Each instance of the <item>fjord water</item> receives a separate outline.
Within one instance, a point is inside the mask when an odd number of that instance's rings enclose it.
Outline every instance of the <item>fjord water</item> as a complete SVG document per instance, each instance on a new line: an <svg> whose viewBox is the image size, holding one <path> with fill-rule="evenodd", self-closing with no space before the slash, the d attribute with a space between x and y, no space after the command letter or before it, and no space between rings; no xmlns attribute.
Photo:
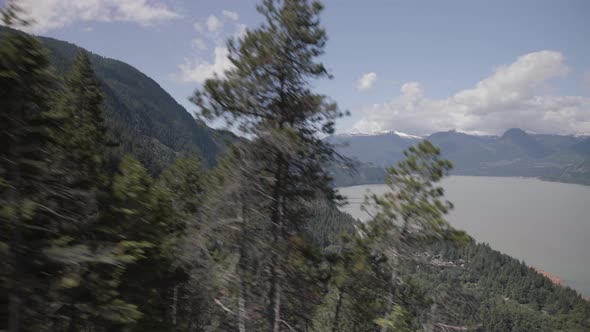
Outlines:
<svg viewBox="0 0 590 332"><path fill-rule="evenodd" d="M590 296L590 186L549 182L528 178L452 176L442 182L447 199L454 203L455 208L447 218L454 227L465 230L479 242L487 242L495 249L510 255L530 265L544 270L563 279L565 283L585 296ZM386 191L386 185L362 185L339 188L341 194L348 197L349 204L343 207L345 211L362 220L366 220L370 217L359 208L368 189L377 195Z"/></svg>

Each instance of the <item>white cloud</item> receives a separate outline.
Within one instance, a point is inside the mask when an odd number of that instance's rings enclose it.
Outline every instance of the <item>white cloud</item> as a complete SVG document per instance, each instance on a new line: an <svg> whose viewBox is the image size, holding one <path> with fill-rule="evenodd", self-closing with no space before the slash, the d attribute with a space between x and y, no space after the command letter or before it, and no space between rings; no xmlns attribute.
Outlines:
<svg viewBox="0 0 590 332"><path fill-rule="evenodd" d="M376 73L372 72L365 74L357 81L357 89L360 91L366 91L371 89L375 83L377 79L377 77Z"/></svg>
<svg viewBox="0 0 590 332"><path fill-rule="evenodd" d="M212 63L202 59L185 59L184 63L179 66L180 73L176 78L183 82L190 82L203 83L206 79L214 77L215 74L222 76L226 70L231 69L233 65L228 58L229 53L227 48L218 46L214 50L214 59Z"/></svg>
<svg viewBox="0 0 590 332"><path fill-rule="evenodd" d="M417 82L408 82L401 86L401 94L388 103L376 104L360 111L364 118L355 124L354 131L399 130L410 133L423 135L438 131L454 129L466 132L474 132L498 134L511 127L518 127L540 133L590 133L590 98L578 96L565 96L541 94L548 80L566 75L568 70L561 53L553 51L540 51L527 54L517 58L512 64L500 66L488 77L477 83L474 87L460 91L450 97L441 99L433 99L425 97L423 87Z"/></svg>
<svg viewBox="0 0 590 332"><path fill-rule="evenodd" d="M230 37L239 38L244 36L248 26L237 21L239 17L236 13L224 10L222 18L214 15L208 16L206 20L197 22L193 25L199 36L191 41L192 53L184 59L183 63L178 66L178 72L171 74L172 79L182 82L190 82L203 83L206 79L214 77L214 75L223 76L225 71L232 68L233 66L228 58L228 49L224 46L226 40ZM205 50L213 49L212 60L204 56ZM236 30L232 31L224 25L230 20L237 22L230 22L227 27L233 26Z"/></svg>
<svg viewBox="0 0 590 332"><path fill-rule="evenodd" d="M236 21L239 20L239 15L235 12L227 10L222 10L222 13L224 16Z"/></svg>
<svg viewBox="0 0 590 332"><path fill-rule="evenodd" d="M207 44L201 39L197 38L192 40L192 47L198 50L203 51L208 49Z"/></svg>
<svg viewBox="0 0 590 332"><path fill-rule="evenodd" d="M114 21L131 22L146 26L162 22L180 17L180 15L168 8L157 0L36 0L21 0L18 4L28 13L28 17L36 22L25 30L37 33L42 33L50 30L62 28L70 25L78 21L90 21L109 22Z"/></svg>
<svg viewBox="0 0 590 332"><path fill-rule="evenodd" d="M219 32L222 28L223 26L223 22L213 15L210 15L207 19L206 24L207 28L210 33L215 33Z"/></svg>
<svg viewBox="0 0 590 332"><path fill-rule="evenodd" d="M236 24L236 32L234 36L235 37L239 39L243 38L246 34L247 30L247 25L243 24Z"/></svg>

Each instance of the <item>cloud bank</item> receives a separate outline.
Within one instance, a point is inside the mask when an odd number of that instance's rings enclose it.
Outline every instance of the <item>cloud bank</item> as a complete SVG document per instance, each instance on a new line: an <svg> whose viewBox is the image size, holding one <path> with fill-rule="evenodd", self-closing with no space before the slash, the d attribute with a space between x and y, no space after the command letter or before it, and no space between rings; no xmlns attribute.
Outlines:
<svg viewBox="0 0 590 332"><path fill-rule="evenodd" d="M210 15L207 19L206 24L207 28L210 33L217 33L222 29L223 25L222 21L214 15Z"/></svg>
<svg viewBox="0 0 590 332"><path fill-rule="evenodd" d="M233 20L239 20L239 16L237 12L226 10L222 10L222 14L226 17L227 17Z"/></svg>
<svg viewBox="0 0 590 332"><path fill-rule="evenodd" d="M219 46L214 48L214 58L212 62L199 58L192 59L190 58L185 59L184 63L179 66L180 72L178 79L183 82L192 82L203 83L207 78L212 78L215 74L222 75L224 71L232 67L232 65L228 58L228 48Z"/></svg>
<svg viewBox="0 0 590 332"><path fill-rule="evenodd" d="M28 13L26 17L34 20L34 24L23 29L35 33L43 33L48 31L65 27L77 22L110 22L114 21L129 22L135 23L146 26L178 18L181 16L168 8L163 4L155 0L20 0L19 5Z"/></svg>
<svg viewBox="0 0 590 332"><path fill-rule="evenodd" d="M220 16L210 15L204 20L194 23L194 28L198 35L191 43L194 53L184 59L183 63L179 65L177 73L171 75L173 79L181 82L202 83L207 79L217 75L222 76L226 70L231 69L233 65L227 57L229 53L225 43L228 37L232 37L239 38L244 36L247 28L245 24L240 23L238 13L223 9ZM213 50L213 54L209 55L204 52L210 49Z"/></svg>
<svg viewBox="0 0 590 332"><path fill-rule="evenodd" d="M402 85L399 95L389 102L375 105L359 110L363 118L353 126L353 131L363 131L398 130L414 134L423 135L439 131L455 129L459 131L498 134L513 126L539 133L581 134L590 132L590 98L578 96L566 96L543 94L550 79L565 76L569 70L564 61L564 56L560 52L544 50L523 55L519 57L511 64L498 67L490 76L478 82L474 87L460 91L448 98L434 99L425 96L423 87L417 82L409 82Z"/></svg>

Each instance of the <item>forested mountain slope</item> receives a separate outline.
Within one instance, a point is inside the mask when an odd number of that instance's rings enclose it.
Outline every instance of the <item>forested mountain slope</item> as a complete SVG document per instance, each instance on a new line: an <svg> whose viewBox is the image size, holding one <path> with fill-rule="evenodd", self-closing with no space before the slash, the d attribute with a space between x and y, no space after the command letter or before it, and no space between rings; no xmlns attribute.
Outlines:
<svg viewBox="0 0 590 332"><path fill-rule="evenodd" d="M197 121L163 89L153 80L129 64L95 54L90 54L91 61L105 98L103 104L106 125L122 152L131 154L143 163L152 174L157 174L179 155L200 152L202 158L209 164L214 164L217 154L221 151L226 133L216 131ZM76 54L81 48L71 43L45 37L38 37L48 51L52 64L60 77L67 73ZM6 32L8 28L0 27L0 32Z"/></svg>

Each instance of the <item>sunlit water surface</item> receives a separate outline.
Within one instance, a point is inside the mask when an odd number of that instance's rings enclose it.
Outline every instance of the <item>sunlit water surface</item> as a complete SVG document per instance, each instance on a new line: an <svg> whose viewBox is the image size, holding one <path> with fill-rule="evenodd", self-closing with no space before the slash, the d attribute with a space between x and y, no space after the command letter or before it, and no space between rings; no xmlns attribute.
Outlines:
<svg viewBox="0 0 590 332"><path fill-rule="evenodd" d="M590 296L590 186L548 182L527 178L454 176L442 181L447 199L454 203L455 209L449 214L448 219L454 227L465 230L479 242L487 242L495 249L524 261L528 264L545 270L561 278L570 286L586 296ZM339 188L340 193L348 197L349 204L342 209L363 221L370 217L359 208L368 189L373 193L380 194L386 191L386 185L364 185Z"/></svg>

